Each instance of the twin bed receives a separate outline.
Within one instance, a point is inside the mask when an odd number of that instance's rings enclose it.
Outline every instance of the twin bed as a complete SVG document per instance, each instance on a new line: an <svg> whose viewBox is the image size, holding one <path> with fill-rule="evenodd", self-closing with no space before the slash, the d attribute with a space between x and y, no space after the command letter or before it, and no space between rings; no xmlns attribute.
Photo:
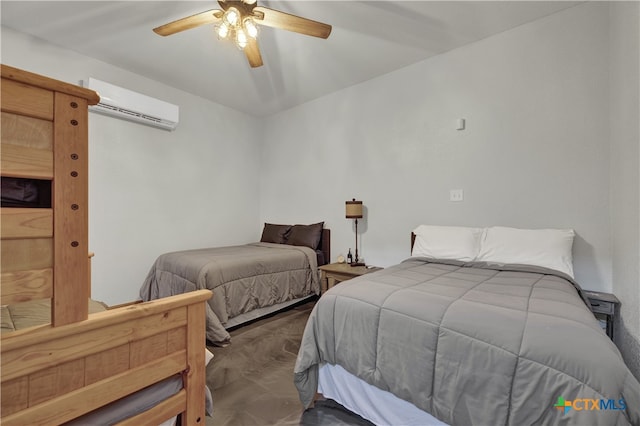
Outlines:
<svg viewBox="0 0 640 426"><path fill-rule="evenodd" d="M155 261L140 291L141 300L151 300L201 289L211 290L215 295L206 305L207 321L206 337L212 344L225 345L230 341L229 329L320 294L318 266L323 265L330 256L330 231L323 228L323 222L310 225L285 225L265 224L260 242L237 246L197 249L163 254Z"/></svg>
<svg viewBox="0 0 640 426"><path fill-rule="evenodd" d="M377 424L427 425L432 424L577 424L640 425L640 385L625 365L616 347L599 326L572 277L571 258L572 231L493 228L420 227L411 258L397 265L344 282L325 293L317 303L306 326L295 368L295 382L305 407L311 406L318 392Z"/></svg>
<svg viewBox="0 0 640 426"><path fill-rule="evenodd" d="M89 301L90 291L88 248L88 203L87 106L98 103L99 97L95 92L2 64L1 102L2 107L1 164L3 203L1 210L1 286L4 326L10 331L1 335L0 415L2 425L52 425L74 421L78 424L157 424L181 414L183 425L205 424L205 304L212 292L205 290L110 310ZM5 188L12 188L11 197L27 203L5 202ZM29 317L35 308L41 325L33 325Z"/></svg>

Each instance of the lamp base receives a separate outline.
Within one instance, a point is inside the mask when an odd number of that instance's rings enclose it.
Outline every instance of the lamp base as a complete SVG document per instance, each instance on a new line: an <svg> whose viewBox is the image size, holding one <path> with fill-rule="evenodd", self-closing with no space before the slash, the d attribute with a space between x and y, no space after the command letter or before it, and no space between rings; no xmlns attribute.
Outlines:
<svg viewBox="0 0 640 426"><path fill-rule="evenodd" d="M349 265L353 267L358 266L366 266L365 263L359 262L353 262Z"/></svg>

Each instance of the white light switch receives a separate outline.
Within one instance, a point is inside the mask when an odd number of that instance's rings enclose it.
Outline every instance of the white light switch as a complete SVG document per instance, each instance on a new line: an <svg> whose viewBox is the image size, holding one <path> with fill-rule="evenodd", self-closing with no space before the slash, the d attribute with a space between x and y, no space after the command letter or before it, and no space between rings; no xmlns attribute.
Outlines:
<svg viewBox="0 0 640 426"><path fill-rule="evenodd" d="M457 119L456 124L456 130L464 130L465 128L465 119L463 118L459 118L461 119Z"/></svg>
<svg viewBox="0 0 640 426"><path fill-rule="evenodd" d="M463 201L463 190L461 189L453 189L451 190L450 191L450 201L455 202Z"/></svg>

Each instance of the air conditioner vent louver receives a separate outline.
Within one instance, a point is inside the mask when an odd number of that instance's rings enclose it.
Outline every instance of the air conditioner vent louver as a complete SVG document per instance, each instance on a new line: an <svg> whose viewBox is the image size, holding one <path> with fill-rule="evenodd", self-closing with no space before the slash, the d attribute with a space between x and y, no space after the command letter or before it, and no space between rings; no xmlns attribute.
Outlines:
<svg viewBox="0 0 640 426"><path fill-rule="evenodd" d="M159 123L163 121L162 120L158 118L154 117L151 117L146 115L142 115L142 119L143 117L144 119L154 121Z"/></svg>
<svg viewBox="0 0 640 426"><path fill-rule="evenodd" d="M100 96L100 101L97 105L88 107L91 111L168 130L174 130L178 124L179 116L179 107L164 101L157 99L126 89L92 78L85 82L84 86L96 91Z"/></svg>

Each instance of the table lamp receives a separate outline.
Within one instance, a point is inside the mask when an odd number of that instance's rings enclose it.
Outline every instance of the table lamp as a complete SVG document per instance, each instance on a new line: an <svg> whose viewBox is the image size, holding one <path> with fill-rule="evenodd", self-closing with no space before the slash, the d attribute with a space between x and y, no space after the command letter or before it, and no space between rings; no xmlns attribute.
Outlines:
<svg viewBox="0 0 640 426"><path fill-rule="evenodd" d="M359 261L358 250L358 234L357 230L358 226L358 219L363 217L363 206L362 201L356 201L354 197L351 201L346 201L346 219L355 219L355 234L356 238L355 247L355 255L354 262L351 263L351 266L364 266L365 264Z"/></svg>

